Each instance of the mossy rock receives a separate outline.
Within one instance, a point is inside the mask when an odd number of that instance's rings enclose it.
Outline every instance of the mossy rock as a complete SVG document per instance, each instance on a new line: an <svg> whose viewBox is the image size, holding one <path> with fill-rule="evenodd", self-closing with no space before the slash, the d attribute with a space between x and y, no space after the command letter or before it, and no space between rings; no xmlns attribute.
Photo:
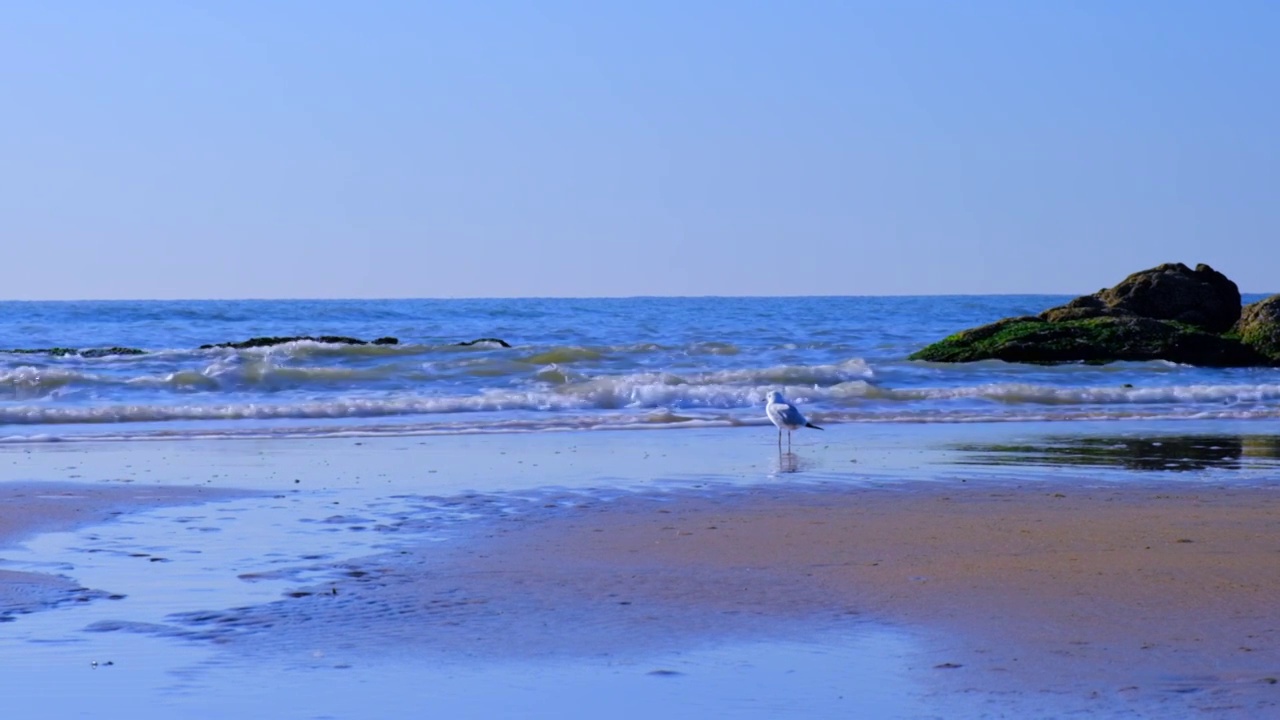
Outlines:
<svg viewBox="0 0 1280 720"><path fill-rule="evenodd" d="M1275 295L1244 307L1239 320L1231 332L1244 344L1270 360L1275 364L1280 364L1280 295Z"/></svg>
<svg viewBox="0 0 1280 720"><path fill-rule="evenodd" d="M1223 333L1231 329L1240 316L1241 300L1239 290L1234 282L1207 265L1201 264L1192 269L1181 263L1169 263L1134 273L1115 286L1103 289L1093 295L1081 296L1062 306L1047 310L1039 316L1051 323L1104 316L1139 317L1183 323L1214 333Z"/></svg>
<svg viewBox="0 0 1280 720"><path fill-rule="evenodd" d="M1103 316L1091 318L1050 322L1034 317L1010 318L952 335L911 355L909 359L942 362L966 362L995 359L1011 362L1048 364L1074 362L1097 363L1161 360L1193 365L1222 367L1266 365L1268 360L1236 339L1212 334L1183 323L1148 318Z"/></svg>

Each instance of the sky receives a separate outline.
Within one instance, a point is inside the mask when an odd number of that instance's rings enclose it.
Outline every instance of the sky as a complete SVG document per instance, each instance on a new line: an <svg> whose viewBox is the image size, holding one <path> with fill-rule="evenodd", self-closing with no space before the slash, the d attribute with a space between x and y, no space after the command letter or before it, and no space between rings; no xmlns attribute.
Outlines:
<svg viewBox="0 0 1280 720"><path fill-rule="evenodd" d="M8 3L0 33L0 299L342 298L693 295L1086 294L1162 262L1209 263L1250 293L1280 290L1280 3L1111 0L1012 1L577 2L96 2Z"/></svg>

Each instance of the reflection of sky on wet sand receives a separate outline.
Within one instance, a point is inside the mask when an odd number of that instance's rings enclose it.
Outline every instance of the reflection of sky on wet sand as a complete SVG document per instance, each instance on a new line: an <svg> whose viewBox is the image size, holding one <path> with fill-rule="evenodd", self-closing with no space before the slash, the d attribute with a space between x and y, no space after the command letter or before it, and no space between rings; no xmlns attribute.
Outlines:
<svg viewBox="0 0 1280 720"><path fill-rule="evenodd" d="M907 663L919 651L911 637L859 619L830 633L791 633L764 617L759 627L725 616L734 633L701 628L626 637L557 618L566 642L539 647L540 658L521 651L540 633L520 631L520 617L510 618L510 651L502 651L492 638L486 652L471 652L465 642L384 643L374 651L341 638L364 626L390 633L410 621L414 638L462 638L468 628L430 628L431 621L468 619L465 611L444 618L406 597L403 618L370 619L352 585L378 577L347 578L363 559L404 547L463 542L471 524L541 512L574 512L573 506L669 477L690 493L705 483L769 483L776 471L793 478L824 468L823 448L805 445L773 467L743 431L711 434L704 445L674 433L600 434L565 442L564 437L468 439L455 445L408 440L344 445L338 443L109 446L15 458L45 469L20 474L42 478L79 463L115 483L138 479L248 487L274 494L205 505L158 509L72 532L42 534L0 554L7 564L29 570L65 573L86 587L107 589L124 597L19 616L0 638L0 675L6 678L6 706L22 717L223 718L228 716L365 718L402 717L407 706L441 717L593 717L824 716L846 712L869 717L919 714L927 689L908 677ZM301 595L333 577L346 580L332 604L352 614L325 616L336 638L290 630L290 609L327 604ZM235 625L261 642L225 641L190 617L218 614L264 621ZM593 644L573 634L600 636Z"/></svg>
<svg viewBox="0 0 1280 720"><path fill-rule="evenodd" d="M929 717L924 688L907 681L903 669L913 645L905 635L883 630L870 630L865 634L815 643L786 642L742 643L636 657L620 656L544 662L484 662L396 657L351 661L322 653L301 651L292 657L263 659L229 657L201 647L135 635L119 635L109 644L94 642L79 646L77 662L62 662L67 649L32 647L24 663L4 662L7 713L14 717L87 717L131 720L253 718L396 718L413 717L472 718L624 718ZM114 658L113 665L92 667L89 658Z"/></svg>
<svg viewBox="0 0 1280 720"><path fill-rule="evenodd" d="M577 631L613 642L606 646L573 636L574 628L559 617L564 640L527 651L519 617L508 617L510 652L495 638L469 651L464 628L429 628L432 622L468 619L468 612L441 615L405 597L404 619L363 617L364 597L349 576L332 602L346 609L322 621L337 632L299 632L291 626L291 608L324 607L329 599L295 598L299 590L328 585L323 569L350 571L367 554L385 550L390 538L371 529L381 522L400 517L406 542L428 539L448 522L438 504L416 506L412 501L355 508L344 498L345 514L323 517L338 496L326 494L322 499L272 498L159 510L83 531L39 536L26 550L6 553L8 561L67 558L58 568L90 586L120 589L126 597L22 616L8 625L0 646L0 676L5 677L6 705L17 717L189 718L264 717L297 718L393 718L414 707L433 717L730 717L827 716L845 713L865 717L917 716L926 710L928 688L909 676L909 665L922 653L911 635L855 618L843 630L799 637L775 622L735 636L708 630L631 637L590 626ZM183 616L183 611L221 609L228 618L249 615L252 642L217 638ZM350 638L367 625L371 631L413 636L418 642ZM475 496L461 513L502 512L489 497ZM592 647L591 652L557 650L561 645ZM365 578L374 586L388 581L371 575Z"/></svg>
<svg viewBox="0 0 1280 720"><path fill-rule="evenodd" d="M90 482L174 483L267 491L270 497L159 510L70 533L44 534L0 553L8 567L65 574L86 587L124 595L122 600L77 603L0 624L0 676L14 717L200 718L239 715L283 717L402 717L407 706L433 716L723 716L966 717L953 693L939 700L926 685L941 671L908 667L922 652L911 637L871 623L856 624L820 639L770 632L716 636L703 632L682 642L536 661L525 658L401 652L397 657L350 656L284 641L274 653L230 652L225 645L157 632L84 632L97 623L180 625L182 613L235 610L252 619L293 591L326 582L329 571L347 569L352 560L400 550L400 543L457 539L473 518L566 511L582 496L599 503L622 492L749 492L761 487L893 485L950 482L960 473L1045 479L1058 467L1090 480L1159 481L1168 470L1189 481L1272 477L1280 462L1280 431L1260 423L1236 424L988 423L973 425L848 424L799 439L792 453L777 454L772 427L709 430L380 439L359 441L179 443L72 445L0 453L0 480L61 479L74 472Z"/></svg>
<svg viewBox="0 0 1280 720"><path fill-rule="evenodd" d="M1141 437L1119 436L1048 436L1034 443L967 443L954 446L961 455L954 462L962 465L1023 466L1084 466L1141 471L1163 471L1182 472L1212 469L1235 469L1280 467L1280 435L1152 435Z"/></svg>

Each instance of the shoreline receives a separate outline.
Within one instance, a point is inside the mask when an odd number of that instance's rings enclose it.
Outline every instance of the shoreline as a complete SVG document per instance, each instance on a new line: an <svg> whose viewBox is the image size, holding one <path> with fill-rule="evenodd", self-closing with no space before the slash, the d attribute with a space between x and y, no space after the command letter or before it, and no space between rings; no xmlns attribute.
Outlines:
<svg viewBox="0 0 1280 720"><path fill-rule="evenodd" d="M242 496L246 493L197 487L140 485L55 481L20 481L0 483L0 563L5 562L4 551L25 539L41 533L64 532L108 522L118 516L162 507L195 504ZM106 591L83 587L72 578L59 574L0 568L0 622L11 621L17 616L76 602L85 602L114 596Z"/></svg>

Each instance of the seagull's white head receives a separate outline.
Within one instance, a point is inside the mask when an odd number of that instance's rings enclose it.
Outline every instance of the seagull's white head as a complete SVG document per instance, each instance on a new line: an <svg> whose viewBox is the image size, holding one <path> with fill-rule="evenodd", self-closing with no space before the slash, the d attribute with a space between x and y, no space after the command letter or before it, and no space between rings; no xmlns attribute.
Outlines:
<svg viewBox="0 0 1280 720"><path fill-rule="evenodd" d="M768 404L780 403L784 403L784 398L781 392L775 390L768 393L766 397Z"/></svg>

